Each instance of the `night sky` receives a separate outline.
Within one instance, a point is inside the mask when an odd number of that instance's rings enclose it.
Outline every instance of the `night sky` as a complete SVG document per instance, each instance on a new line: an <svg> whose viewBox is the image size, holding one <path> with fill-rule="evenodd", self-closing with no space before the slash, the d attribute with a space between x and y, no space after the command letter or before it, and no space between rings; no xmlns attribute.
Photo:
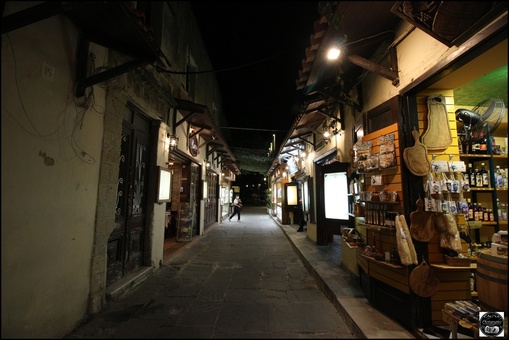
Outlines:
<svg viewBox="0 0 509 340"><path fill-rule="evenodd" d="M190 1L211 61L216 74L223 100L223 111L228 121L229 129L232 139L231 146L268 149L273 132L277 134L278 140L282 140L286 135L297 114L300 103L300 93L296 88L296 81L306 49L309 45L314 22L319 19L318 2L314 1L271 2L257 1L211 1L207 2Z"/></svg>

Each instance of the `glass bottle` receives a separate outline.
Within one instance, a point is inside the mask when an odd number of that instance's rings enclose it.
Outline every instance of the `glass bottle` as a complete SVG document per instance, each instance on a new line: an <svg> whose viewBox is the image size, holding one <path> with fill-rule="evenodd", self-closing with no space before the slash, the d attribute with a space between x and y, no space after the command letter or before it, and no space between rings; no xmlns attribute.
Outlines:
<svg viewBox="0 0 509 340"><path fill-rule="evenodd" d="M507 204L500 204L501 207L499 213L499 220L503 221L507 221Z"/></svg>
<svg viewBox="0 0 509 340"><path fill-rule="evenodd" d="M474 133L471 138L471 153L474 154L478 154L479 152L480 145L479 144L479 137L478 133Z"/></svg>
<svg viewBox="0 0 509 340"><path fill-rule="evenodd" d="M475 183L475 187L481 187L483 186L482 175L480 171L476 167L475 172L475 176L476 180Z"/></svg>
<svg viewBox="0 0 509 340"><path fill-rule="evenodd" d="M458 134L458 146L459 154L463 154L467 152L464 149L464 139L465 141L464 135L462 135Z"/></svg>
<svg viewBox="0 0 509 340"><path fill-rule="evenodd" d="M467 198L468 206L468 213L467 217L469 221L474 221L474 208L470 198Z"/></svg>
<svg viewBox="0 0 509 340"><path fill-rule="evenodd" d="M491 222L495 222L495 219L493 209L489 209L489 221Z"/></svg>
<svg viewBox="0 0 509 340"><path fill-rule="evenodd" d="M482 187L489 187L490 185L489 175L487 169L486 171L485 163L481 163L481 173L482 183Z"/></svg>
<svg viewBox="0 0 509 340"><path fill-rule="evenodd" d="M469 169L469 173L470 187L476 187L476 172L473 167L472 163L469 163L468 167Z"/></svg>
<svg viewBox="0 0 509 340"><path fill-rule="evenodd" d="M474 221L479 221L479 210L478 205L477 203L473 203L473 213Z"/></svg>
<svg viewBox="0 0 509 340"><path fill-rule="evenodd" d="M463 173L462 174L463 180L464 182L469 184L470 186L470 174L472 170L471 169L471 163L468 163L468 165L467 170Z"/></svg>
<svg viewBox="0 0 509 340"><path fill-rule="evenodd" d="M495 185L497 189L501 189L503 187L504 183L504 175L499 165L497 165L496 168L496 174L495 172L496 180L495 178L496 185Z"/></svg>
<svg viewBox="0 0 509 340"><path fill-rule="evenodd" d="M482 131L479 136L479 154L487 154L487 137Z"/></svg>

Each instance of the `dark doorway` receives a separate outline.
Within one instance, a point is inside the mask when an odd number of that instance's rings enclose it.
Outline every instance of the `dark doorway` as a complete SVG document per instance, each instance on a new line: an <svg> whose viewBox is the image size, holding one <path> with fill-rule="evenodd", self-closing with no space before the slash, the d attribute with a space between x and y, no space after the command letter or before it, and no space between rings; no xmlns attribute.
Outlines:
<svg viewBox="0 0 509 340"><path fill-rule="evenodd" d="M119 174L117 192L117 204L115 214L115 228L108 239L107 285L112 284L127 274L136 270L143 264L143 247L145 235L145 227L147 200L147 182L149 158L149 141L150 121L141 114L131 109L123 122L120 160L119 161Z"/></svg>

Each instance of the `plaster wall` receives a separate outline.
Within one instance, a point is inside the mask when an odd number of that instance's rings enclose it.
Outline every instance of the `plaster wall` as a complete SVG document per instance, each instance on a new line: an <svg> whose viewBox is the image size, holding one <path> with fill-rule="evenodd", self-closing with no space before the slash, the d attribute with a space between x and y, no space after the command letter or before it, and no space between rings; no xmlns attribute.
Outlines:
<svg viewBox="0 0 509 340"><path fill-rule="evenodd" d="M128 101L154 121L165 120L170 104L168 93L176 93L187 99L183 84L178 78L155 72L151 65L120 75L107 89L100 86L93 86L93 96L87 87L86 98L74 98L74 92L78 30L64 15L56 15L2 35L2 121L2 337L9 338L62 337L92 314L105 307L107 255L107 240L114 226L122 122ZM150 183L146 230L147 242L143 265L157 268L162 261L163 252L165 207L155 202L153 192L156 181ZM90 50L95 56L95 68L107 63L122 64L122 57L91 42ZM156 157L151 166L165 164L164 136L168 127L163 123L155 139ZM3 15L8 15L38 3L32 2L6 2ZM184 27L174 32L190 32ZM178 67L185 69L186 58Z"/></svg>
<svg viewBox="0 0 509 340"><path fill-rule="evenodd" d="M393 97L399 94L399 89L403 88L412 82L450 54L458 48L454 46L450 48L418 29L413 29L408 23L402 23L397 32L397 38L394 40L402 39L400 43L396 45L398 66L399 86L392 85L391 81L373 73L369 73L366 77L363 83L364 106L363 109L366 112L372 109Z"/></svg>
<svg viewBox="0 0 509 340"><path fill-rule="evenodd" d="M74 59L77 36L74 26L62 17L56 16L2 35L2 112L1 116L2 166L2 338L14 337L37 338L62 336L84 316L87 308L97 200L99 171L102 148L105 93L100 89L94 89L95 103L73 97ZM8 2L5 8L4 16L26 4L22 2ZM94 50L102 59L104 51Z"/></svg>

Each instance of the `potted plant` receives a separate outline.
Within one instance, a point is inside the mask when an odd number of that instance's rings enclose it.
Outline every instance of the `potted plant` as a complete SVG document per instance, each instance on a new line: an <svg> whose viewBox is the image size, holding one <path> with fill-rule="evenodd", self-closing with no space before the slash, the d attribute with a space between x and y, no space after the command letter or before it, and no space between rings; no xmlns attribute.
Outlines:
<svg viewBox="0 0 509 340"><path fill-rule="evenodd" d="M272 190L269 188L265 190L265 200L268 214L272 214L273 210L273 203L271 202L272 198Z"/></svg>

